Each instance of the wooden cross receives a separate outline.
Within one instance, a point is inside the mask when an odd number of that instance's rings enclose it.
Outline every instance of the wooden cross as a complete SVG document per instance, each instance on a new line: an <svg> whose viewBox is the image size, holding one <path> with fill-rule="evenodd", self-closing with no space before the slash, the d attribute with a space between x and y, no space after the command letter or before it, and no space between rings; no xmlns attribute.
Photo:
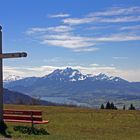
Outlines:
<svg viewBox="0 0 140 140"><path fill-rule="evenodd" d="M3 59L8 58L13 58L26 57L27 55L28 54L24 52L10 53L4 53L3 55L2 50L2 26L0 26L0 123L3 122Z"/></svg>

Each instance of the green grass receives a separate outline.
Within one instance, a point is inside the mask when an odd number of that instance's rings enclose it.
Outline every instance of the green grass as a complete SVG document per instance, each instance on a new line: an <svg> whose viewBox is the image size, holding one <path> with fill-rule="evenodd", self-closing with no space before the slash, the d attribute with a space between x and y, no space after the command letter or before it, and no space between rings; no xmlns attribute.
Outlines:
<svg viewBox="0 0 140 140"><path fill-rule="evenodd" d="M49 120L50 122L49 124L43 125L37 125L34 127L39 128L44 128L50 135L33 135L24 134L20 132L16 131L13 130L14 126L30 126L30 124L11 123L7 123L8 127L8 132L12 137L13 139L30 140L140 140L140 111L132 111L110 110L97 110L80 108L70 107L56 107L34 106L27 106L5 105L5 108L12 109L33 109L42 110L43 112L43 119L45 120Z"/></svg>

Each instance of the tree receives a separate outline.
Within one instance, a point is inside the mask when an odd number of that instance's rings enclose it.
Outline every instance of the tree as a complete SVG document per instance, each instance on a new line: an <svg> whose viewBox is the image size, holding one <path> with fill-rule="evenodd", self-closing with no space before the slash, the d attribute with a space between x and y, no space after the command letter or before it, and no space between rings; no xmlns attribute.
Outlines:
<svg viewBox="0 0 140 140"><path fill-rule="evenodd" d="M109 101L108 101L106 105L106 109L111 109L111 105Z"/></svg>
<svg viewBox="0 0 140 140"><path fill-rule="evenodd" d="M115 105L114 108L116 111L118 109Z"/></svg>
<svg viewBox="0 0 140 140"><path fill-rule="evenodd" d="M102 104L100 108L100 109L104 109L104 105Z"/></svg>
<svg viewBox="0 0 140 140"><path fill-rule="evenodd" d="M124 111L126 108L124 104L123 109Z"/></svg>
<svg viewBox="0 0 140 140"><path fill-rule="evenodd" d="M110 109L115 109L115 108L113 101L110 105Z"/></svg>
<svg viewBox="0 0 140 140"><path fill-rule="evenodd" d="M112 101L110 104L109 100L106 105L105 109L113 109L117 110L117 108Z"/></svg>
<svg viewBox="0 0 140 140"><path fill-rule="evenodd" d="M132 103L129 108L129 110L135 110L135 108Z"/></svg>

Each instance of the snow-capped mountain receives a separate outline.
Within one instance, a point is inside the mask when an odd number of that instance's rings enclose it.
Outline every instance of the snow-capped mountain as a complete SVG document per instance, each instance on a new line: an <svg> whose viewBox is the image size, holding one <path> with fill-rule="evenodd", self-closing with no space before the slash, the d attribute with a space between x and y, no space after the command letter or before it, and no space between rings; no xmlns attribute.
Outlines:
<svg viewBox="0 0 140 140"><path fill-rule="evenodd" d="M16 81L20 82L22 80L23 78L24 82L29 83L27 82L31 83L29 85L33 82L36 82L37 80L44 79L48 79L52 81L53 80L67 82L72 82L88 80L95 81L112 81L114 82L127 81L121 78L112 76L108 76L105 74L101 73L97 75L87 74L82 74L79 70L75 69L73 69L68 67L65 69L57 69L53 71L53 72L48 75L46 75L42 77L28 77L24 78L19 76L14 75L10 75L4 79L5 84L6 83L8 82L8 83ZM19 79L20 81L18 81Z"/></svg>
<svg viewBox="0 0 140 140"><path fill-rule="evenodd" d="M46 78L50 78L48 79L53 80L68 81L73 81L71 82L76 81L84 80L88 77L85 75L84 75L79 71L75 69L69 68L67 68L62 70L58 69L56 70L50 74L46 76L44 77Z"/></svg>
<svg viewBox="0 0 140 140"><path fill-rule="evenodd" d="M5 77L3 81L6 82L11 82L16 81L22 79L23 79L23 77L14 75L10 75L6 77L6 79Z"/></svg>
<svg viewBox="0 0 140 140"><path fill-rule="evenodd" d="M22 91L28 94L28 95L49 96L67 96L74 95L81 96L86 95L86 96L94 94L107 94L105 95L113 94L117 95L118 94L140 94L140 85L139 81L138 83L129 82L121 78L112 76L108 76L102 73L95 75L88 74L86 75L83 74L79 71L75 69L69 68L65 68L67 69L57 69L48 75L41 77L30 77L12 81L5 84L4 85L6 88L17 91Z"/></svg>
<svg viewBox="0 0 140 140"><path fill-rule="evenodd" d="M90 76L90 79L93 81L104 81L117 82L129 82L119 77L111 76L106 75L106 74L101 73L97 75L94 75Z"/></svg>
<svg viewBox="0 0 140 140"><path fill-rule="evenodd" d="M105 74L101 73L97 75L87 74L82 74L79 70L75 69L73 69L68 67L65 69L57 69L55 70L50 74L43 77L41 78L47 79L47 78L51 80L54 80L68 82L73 82L86 80L97 81L112 81L116 82L121 81L126 81L121 78L112 76L108 76Z"/></svg>

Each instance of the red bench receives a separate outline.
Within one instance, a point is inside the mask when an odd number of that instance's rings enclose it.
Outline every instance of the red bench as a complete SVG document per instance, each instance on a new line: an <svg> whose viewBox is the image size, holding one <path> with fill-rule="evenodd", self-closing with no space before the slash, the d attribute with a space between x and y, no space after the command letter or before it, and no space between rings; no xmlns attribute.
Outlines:
<svg viewBox="0 0 140 140"><path fill-rule="evenodd" d="M34 124L47 124L49 121L48 120L44 121L42 119L42 111L36 110L4 110L4 115L3 115L5 123L6 122L13 122L26 123L30 123L32 124L32 128L34 128Z"/></svg>

